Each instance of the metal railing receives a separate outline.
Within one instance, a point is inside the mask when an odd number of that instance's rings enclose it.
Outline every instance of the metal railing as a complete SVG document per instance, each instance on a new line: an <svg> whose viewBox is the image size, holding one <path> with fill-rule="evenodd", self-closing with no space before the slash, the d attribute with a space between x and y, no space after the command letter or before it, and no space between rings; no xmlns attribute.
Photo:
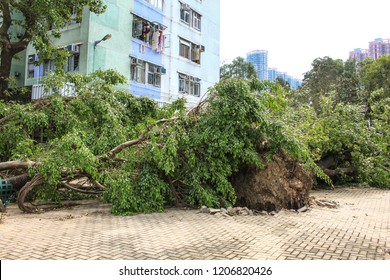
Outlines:
<svg viewBox="0 0 390 280"><path fill-rule="evenodd" d="M37 84L32 86L32 98L33 100L38 99L45 98L57 92L43 84ZM69 83L65 83L63 87L58 90L58 93L62 96L66 96L70 97L72 96L76 96L75 85L72 83L67 82Z"/></svg>

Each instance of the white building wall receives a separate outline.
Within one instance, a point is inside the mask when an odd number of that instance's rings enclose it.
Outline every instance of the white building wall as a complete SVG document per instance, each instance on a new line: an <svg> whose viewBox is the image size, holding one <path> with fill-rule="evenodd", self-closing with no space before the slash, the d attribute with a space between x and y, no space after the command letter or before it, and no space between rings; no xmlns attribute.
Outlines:
<svg viewBox="0 0 390 280"><path fill-rule="evenodd" d="M161 99L165 102L171 102L181 97L186 97L189 106L196 105L206 94L209 88L219 81L220 45L220 0L167 0L164 8L164 24L168 27L165 33L167 37L168 48L166 48L163 57L163 64L167 69L167 74L163 78ZM180 72L201 79L201 93L199 98L188 94L183 95L179 93L179 81L178 72ZM179 55L179 46L180 38L182 38L205 47L205 51L201 53L201 63L198 64L180 56ZM192 27L180 20L180 11L181 3L189 4L190 8L201 15L201 32Z"/></svg>

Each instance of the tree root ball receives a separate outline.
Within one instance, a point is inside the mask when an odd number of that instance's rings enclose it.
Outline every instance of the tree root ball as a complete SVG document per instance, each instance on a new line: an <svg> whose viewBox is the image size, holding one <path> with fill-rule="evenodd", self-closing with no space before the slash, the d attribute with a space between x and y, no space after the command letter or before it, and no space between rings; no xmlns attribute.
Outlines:
<svg viewBox="0 0 390 280"><path fill-rule="evenodd" d="M309 193L313 185L313 176L305 169L303 165L294 160L283 151L273 156L273 160L266 165L265 169L260 169L253 167L245 167L231 179L236 192L237 198L237 205L246 207L262 211L277 211L283 209L299 209L304 206L308 205L310 200Z"/></svg>

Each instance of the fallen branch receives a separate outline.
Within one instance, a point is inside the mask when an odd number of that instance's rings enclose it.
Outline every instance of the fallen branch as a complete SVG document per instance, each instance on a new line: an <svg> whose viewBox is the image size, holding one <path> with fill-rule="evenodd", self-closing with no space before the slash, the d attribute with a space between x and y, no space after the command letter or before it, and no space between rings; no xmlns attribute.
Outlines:
<svg viewBox="0 0 390 280"><path fill-rule="evenodd" d="M4 117L1 119L0 120L0 125L6 122L12 118L13 116L14 118L14 115L11 115Z"/></svg>
<svg viewBox="0 0 390 280"><path fill-rule="evenodd" d="M20 168L25 169L26 169L30 168L35 165L35 162L29 160L25 161L21 161L17 160L19 161L12 161L4 162L0 162L0 171L1 171Z"/></svg>
<svg viewBox="0 0 390 280"><path fill-rule="evenodd" d="M141 144L145 142L145 141L149 139L149 136L144 133L139 137L139 138L128 141L121 144L112 149L108 152L108 157L112 159L113 158L119 153L125 149L135 145ZM157 126L164 123L174 122L178 120L180 118L176 117L172 117L174 118L162 119L158 120L153 124L149 126L146 128L146 132L150 131L153 127ZM195 106L189 110L186 114L187 116L191 115L198 114L201 108L207 103L207 99L201 102L196 106ZM105 157L101 157L100 159L105 159Z"/></svg>
<svg viewBox="0 0 390 280"><path fill-rule="evenodd" d="M112 149L108 154L109 158L113 158L124 149L132 146L140 144L146 140L147 140L148 136L147 138L144 134L137 139L131 140L121 144Z"/></svg>
<svg viewBox="0 0 390 280"><path fill-rule="evenodd" d="M74 187L68 183L66 182L61 182L61 184L62 186L74 191L75 191L85 194L97 195L102 193L102 191L92 191L84 190Z"/></svg>
<svg viewBox="0 0 390 280"><path fill-rule="evenodd" d="M135 145L141 144L145 141L149 139L149 136L144 133L139 137L139 138L128 141L121 144L117 146L109 151L108 156L111 158L113 158L119 153L126 148L128 148ZM175 117L173 118L165 119L161 119L157 121L152 125L146 128L147 131L151 130L154 127L160 124L177 121L176 120L179 118Z"/></svg>
<svg viewBox="0 0 390 280"><path fill-rule="evenodd" d="M324 173L330 177L338 176L339 175L343 174L350 175L354 173L355 173L355 169L351 168L338 168L334 170L328 169L324 168L326 169L323 169Z"/></svg>

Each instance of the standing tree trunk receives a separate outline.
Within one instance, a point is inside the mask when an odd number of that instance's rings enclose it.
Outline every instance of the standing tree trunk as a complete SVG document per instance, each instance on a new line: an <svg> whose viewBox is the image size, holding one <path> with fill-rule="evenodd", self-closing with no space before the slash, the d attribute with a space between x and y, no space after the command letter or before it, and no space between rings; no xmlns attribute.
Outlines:
<svg viewBox="0 0 390 280"><path fill-rule="evenodd" d="M13 56L12 54L7 47L8 46L3 46L1 51L1 55L0 64L1 65L0 70L0 98L6 101L8 101L8 96L6 91L8 90L9 86L9 80L11 69L12 58Z"/></svg>

